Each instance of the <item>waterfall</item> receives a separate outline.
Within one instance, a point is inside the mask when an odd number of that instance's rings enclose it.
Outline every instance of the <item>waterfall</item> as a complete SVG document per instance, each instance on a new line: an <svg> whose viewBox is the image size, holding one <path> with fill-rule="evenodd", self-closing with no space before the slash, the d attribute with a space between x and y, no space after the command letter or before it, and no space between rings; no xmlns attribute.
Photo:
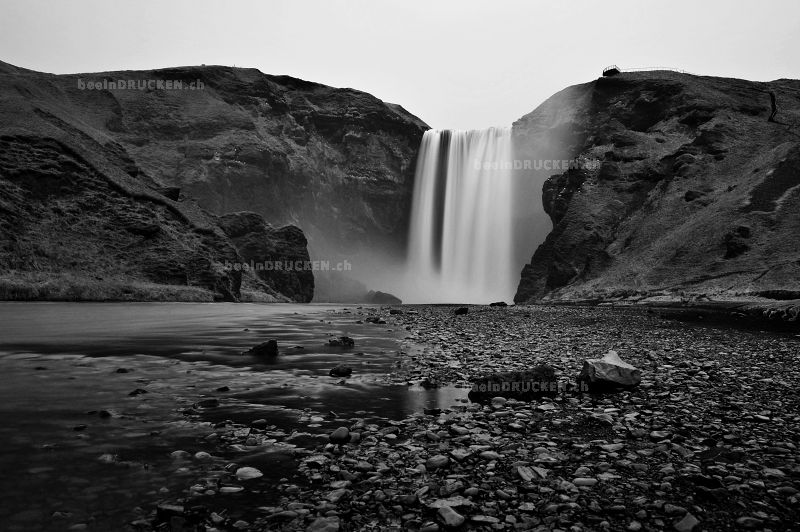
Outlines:
<svg viewBox="0 0 800 532"><path fill-rule="evenodd" d="M459 302L482 303L512 299L519 279L513 260L513 206L511 128L491 128L483 130L428 130L423 137L417 163L410 225L407 272L403 299L407 302Z"/></svg>

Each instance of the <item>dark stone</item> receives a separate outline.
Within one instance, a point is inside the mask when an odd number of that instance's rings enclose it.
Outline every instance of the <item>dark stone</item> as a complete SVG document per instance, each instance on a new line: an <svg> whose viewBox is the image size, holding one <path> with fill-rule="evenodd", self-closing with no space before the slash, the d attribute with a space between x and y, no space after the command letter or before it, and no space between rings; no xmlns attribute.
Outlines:
<svg viewBox="0 0 800 532"><path fill-rule="evenodd" d="M216 389L217 392L226 392L230 391L230 388L227 386L223 386Z"/></svg>
<svg viewBox="0 0 800 532"><path fill-rule="evenodd" d="M490 307L506 307L508 306L506 302L502 301L498 301L500 302L494 302L490 304Z"/></svg>
<svg viewBox="0 0 800 532"><path fill-rule="evenodd" d="M369 317L364 320L368 323L381 324L386 324L386 321L379 317Z"/></svg>
<svg viewBox="0 0 800 532"><path fill-rule="evenodd" d="M329 441L334 444L341 445L345 444L350 442L351 436L348 427L339 427L332 432L329 436Z"/></svg>
<svg viewBox="0 0 800 532"><path fill-rule="evenodd" d="M390 309L389 314L392 315L402 315L403 313L403 311L398 309Z"/></svg>
<svg viewBox="0 0 800 532"><path fill-rule="evenodd" d="M137 396L139 395L148 393L147 390L141 389L142 388L138 388L129 393L129 396Z"/></svg>
<svg viewBox="0 0 800 532"><path fill-rule="evenodd" d="M551 397L557 394L557 381L554 369L547 365L537 365L530 370L522 371L496 373L481 377L472 380L472 388L468 395L469 399L473 401L485 401L495 397L515 398L521 400L530 400L542 397Z"/></svg>
<svg viewBox="0 0 800 532"><path fill-rule="evenodd" d="M342 336L337 338L333 338L328 341L328 345L334 347L354 347L355 343L353 339L347 336Z"/></svg>
<svg viewBox="0 0 800 532"><path fill-rule="evenodd" d="M459 315L465 315L469 313L468 307L461 307L454 310L454 315L458 316Z"/></svg>
<svg viewBox="0 0 800 532"><path fill-rule="evenodd" d="M197 405L203 408L213 408L219 406L219 402L218 399L214 398L209 398L207 399L203 399L199 401L198 401Z"/></svg>
<svg viewBox="0 0 800 532"><path fill-rule="evenodd" d="M339 365L330 370L329 375L333 377L350 377L352 374L352 369L348 366L343 365Z"/></svg>
<svg viewBox="0 0 800 532"><path fill-rule="evenodd" d="M278 347L277 340L271 339L252 348L244 353L246 355L260 356L273 357L278 356L279 352Z"/></svg>

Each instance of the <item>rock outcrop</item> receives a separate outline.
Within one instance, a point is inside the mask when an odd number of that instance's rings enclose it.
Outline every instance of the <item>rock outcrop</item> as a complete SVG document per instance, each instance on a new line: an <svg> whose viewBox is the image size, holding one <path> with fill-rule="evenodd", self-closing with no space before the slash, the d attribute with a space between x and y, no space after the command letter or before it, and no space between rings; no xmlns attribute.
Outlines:
<svg viewBox="0 0 800 532"><path fill-rule="evenodd" d="M296 225L306 233L314 259L336 260L348 259L358 268L356 256L360 251L396 253L404 252L417 149L427 125L398 105L386 103L368 94L348 88L335 88L286 76L267 75L255 69L220 66L197 66L145 71L132 71L54 76L16 69L10 76L8 90L33 99L41 117L59 127L72 127L103 144L111 145L127 171L165 187L178 187L205 209L218 215L242 211L258 212L272 226ZM177 90L146 89L142 90L82 89L78 86L119 80L181 80L187 88L193 83L202 88Z"/></svg>
<svg viewBox="0 0 800 532"><path fill-rule="evenodd" d="M225 233L232 241L243 260L239 267L272 290L285 295L295 302L311 302L314 292L313 264L308 254L306 238L301 230L293 225L277 229L266 223L260 214L246 212L228 214L219 218L219 223Z"/></svg>
<svg viewBox="0 0 800 532"><path fill-rule="evenodd" d="M656 73L626 73L565 89L513 125L519 158L573 160L573 167L553 173L542 185L542 206L552 222L552 229L523 270L515 301L521 303L542 300L588 300L754 296L800 290L800 161L800 81L782 80L767 83L660 72ZM770 92L775 94L780 111L771 122ZM533 231L532 239L541 243L542 235Z"/></svg>
<svg viewBox="0 0 800 532"><path fill-rule="evenodd" d="M161 122L152 114L164 109L152 103L161 98L179 116L182 105L194 108L188 91L80 90L77 76L56 76L33 72L0 63L0 299L113 300L210 300L309 301L313 294L312 272L292 272L258 277L225 266L245 262L239 247L247 254L255 248L269 251L263 260L308 260L304 235L295 227L276 229L262 223L252 236L245 235L239 245L219 226L219 220L198 206L182 191L147 170L144 159L133 156L118 131L114 117L126 116L158 122L168 129L165 116ZM155 129L141 138L141 146L160 139ZM120 77L159 77L154 73L120 73ZM161 156L156 149L147 156L151 165Z"/></svg>

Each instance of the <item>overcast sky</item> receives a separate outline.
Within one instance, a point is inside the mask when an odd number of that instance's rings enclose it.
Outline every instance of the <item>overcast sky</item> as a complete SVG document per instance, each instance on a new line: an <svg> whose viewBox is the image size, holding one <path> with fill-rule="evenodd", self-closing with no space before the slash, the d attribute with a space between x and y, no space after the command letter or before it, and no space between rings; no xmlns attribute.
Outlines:
<svg viewBox="0 0 800 532"><path fill-rule="evenodd" d="M292 0L228 1L0 0L0 60L35 70L57 73L156 68L181 65L216 64L254 67L266 73L285 74L334 86L355 88L403 106L435 128L475 128L511 124L561 88L598 77L604 67L612 63L624 67L669 66L694 73L761 80L800 76L800 1L667 1L401 0Z"/></svg>

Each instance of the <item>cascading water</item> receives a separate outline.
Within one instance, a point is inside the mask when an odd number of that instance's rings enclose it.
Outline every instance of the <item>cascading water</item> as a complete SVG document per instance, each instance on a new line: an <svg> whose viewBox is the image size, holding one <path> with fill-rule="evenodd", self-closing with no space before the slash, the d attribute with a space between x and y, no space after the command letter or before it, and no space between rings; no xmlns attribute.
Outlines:
<svg viewBox="0 0 800 532"><path fill-rule="evenodd" d="M460 302L483 303L512 299L518 282L518 274L513 265L513 201L511 128L490 128L485 130L428 130L423 137L417 163L409 240L407 276L403 299L407 302Z"/></svg>

